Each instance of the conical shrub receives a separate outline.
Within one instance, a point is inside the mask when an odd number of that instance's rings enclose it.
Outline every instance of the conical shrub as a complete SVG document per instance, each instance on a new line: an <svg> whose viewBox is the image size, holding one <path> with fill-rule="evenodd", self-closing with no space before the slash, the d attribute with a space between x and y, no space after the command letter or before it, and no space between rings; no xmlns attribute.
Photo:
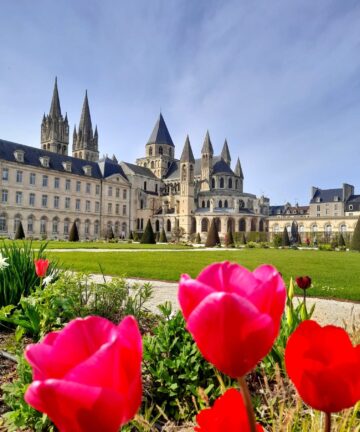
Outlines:
<svg viewBox="0 0 360 432"><path fill-rule="evenodd" d="M247 243L246 235L247 234L243 233L242 242L245 246Z"/></svg>
<svg viewBox="0 0 360 432"><path fill-rule="evenodd" d="M221 244L218 232L215 221L215 219L212 219L210 227L208 232L207 241L206 239L205 247L211 247L220 246Z"/></svg>
<svg viewBox="0 0 360 432"><path fill-rule="evenodd" d="M350 246L350 249L353 250L360 251L360 217L359 217L353 234Z"/></svg>
<svg viewBox="0 0 360 432"><path fill-rule="evenodd" d="M197 233L196 238L196 240L195 240L197 244L201 244L201 237L200 233Z"/></svg>
<svg viewBox="0 0 360 432"><path fill-rule="evenodd" d="M225 238L225 246L228 247L232 247L236 246L234 244L234 240L233 235L231 230L229 230L226 235Z"/></svg>
<svg viewBox="0 0 360 432"><path fill-rule="evenodd" d="M290 246L290 241L287 228L285 226L283 233L282 242L282 246L286 247Z"/></svg>
<svg viewBox="0 0 360 432"><path fill-rule="evenodd" d="M19 223L18 223L14 238L16 240L23 239L25 238L25 234L23 228L22 223L20 220Z"/></svg>
<svg viewBox="0 0 360 432"><path fill-rule="evenodd" d="M109 225L107 229L106 239L107 238L109 240L114 239L115 235L114 237L114 233L111 225Z"/></svg>
<svg viewBox="0 0 360 432"><path fill-rule="evenodd" d="M166 243L168 242L166 234L164 228L162 228L162 229L159 240L160 243Z"/></svg>
<svg viewBox="0 0 360 432"><path fill-rule="evenodd" d="M75 222L73 222L69 235L69 241L70 241L74 242L79 241L79 236L77 226Z"/></svg>
<svg viewBox="0 0 360 432"><path fill-rule="evenodd" d="M346 244L342 233L340 232L338 240L338 245L339 247L343 247L347 245Z"/></svg>
<svg viewBox="0 0 360 432"><path fill-rule="evenodd" d="M133 234L132 230L131 232L130 230L129 233L128 240L133 240L134 239Z"/></svg>
<svg viewBox="0 0 360 432"><path fill-rule="evenodd" d="M156 244L156 242L152 226L150 220L151 219L149 219L146 226L145 231L144 231L140 241L140 243L145 244Z"/></svg>

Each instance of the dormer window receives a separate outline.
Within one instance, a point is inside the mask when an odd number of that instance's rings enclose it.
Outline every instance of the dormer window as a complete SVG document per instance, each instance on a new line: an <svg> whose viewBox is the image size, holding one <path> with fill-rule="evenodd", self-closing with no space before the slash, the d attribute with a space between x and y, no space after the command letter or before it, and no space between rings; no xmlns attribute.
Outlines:
<svg viewBox="0 0 360 432"><path fill-rule="evenodd" d="M16 160L16 161L21 162L23 163L24 161L24 151L20 150L15 150L14 152L14 156Z"/></svg>
<svg viewBox="0 0 360 432"><path fill-rule="evenodd" d="M339 197L338 196L334 196L334 201L337 201L335 202L339 201Z"/></svg>
<svg viewBox="0 0 360 432"><path fill-rule="evenodd" d="M47 156L44 156L40 157L40 162L42 166L48 168L49 166L50 158Z"/></svg>
<svg viewBox="0 0 360 432"><path fill-rule="evenodd" d="M63 164L62 164L65 171L70 172L71 172L71 162L69 161L65 161L67 162L63 162Z"/></svg>
<svg viewBox="0 0 360 432"><path fill-rule="evenodd" d="M91 176L92 172L92 167L89 165L84 166L83 168L85 175L90 176Z"/></svg>
<svg viewBox="0 0 360 432"><path fill-rule="evenodd" d="M316 197L316 202L319 202L317 203L321 202L321 198L319 196L317 199Z"/></svg>

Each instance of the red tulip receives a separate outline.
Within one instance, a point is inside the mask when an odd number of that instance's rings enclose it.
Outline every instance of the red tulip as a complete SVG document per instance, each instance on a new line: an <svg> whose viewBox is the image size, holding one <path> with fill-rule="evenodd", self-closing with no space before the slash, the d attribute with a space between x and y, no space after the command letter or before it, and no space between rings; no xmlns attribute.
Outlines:
<svg viewBox="0 0 360 432"><path fill-rule="evenodd" d="M221 371L234 378L243 376L251 370L270 350L279 331L281 317L284 309L286 294L284 282L276 269L268 265L263 265L257 268L253 273L239 265L225 262L213 264L205 268L196 279L192 279L187 275L182 275L179 285L178 298L187 326L203 356Z"/></svg>
<svg viewBox="0 0 360 432"><path fill-rule="evenodd" d="M304 402L314 408L328 413L337 412L355 405L360 399L360 344L354 347L346 331L341 328L329 325L322 327L314 321L308 320L300 324L296 331L289 337L285 353L285 360L287 372Z"/></svg>
<svg viewBox="0 0 360 432"><path fill-rule="evenodd" d="M250 432L250 430L246 408L241 393L233 388L228 390L216 400L212 408L208 408L203 410L197 415L196 420L198 425L193 429L197 432ZM257 424L257 432L263 432L264 430L260 424Z"/></svg>
<svg viewBox="0 0 360 432"><path fill-rule="evenodd" d="M34 260L35 268L36 273L38 277L42 277L41 278L46 276L46 274L49 264L49 260L45 259L36 259L38 260Z"/></svg>
<svg viewBox="0 0 360 432"><path fill-rule="evenodd" d="M24 355L33 368L33 381L25 395L25 401L38 410L47 414L61 432L117 432L121 426L134 417L140 405L142 392L141 375L142 344L141 337L136 321L132 316L128 316L117 326L102 317L91 316L84 319L75 319L58 332L49 333L41 343L28 345Z"/></svg>
<svg viewBox="0 0 360 432"><path fill-rule="evenodd" d="M308 289L311 285L312 280L311 279L309 276L299 276L301 277L296 277L296 282L299 288L304 289L302 290Z"/></svg>

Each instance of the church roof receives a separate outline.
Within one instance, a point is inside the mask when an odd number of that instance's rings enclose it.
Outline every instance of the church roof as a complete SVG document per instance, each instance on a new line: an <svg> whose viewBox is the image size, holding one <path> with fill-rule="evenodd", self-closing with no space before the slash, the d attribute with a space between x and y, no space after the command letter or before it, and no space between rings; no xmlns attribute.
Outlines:
<svg viewBox="0 0 360 432"><path fill-rule="evenodd" d="M120 164L125 166L125 170L127 168L135 174L137 174L151 178L156 179L158 179L157 178L149 168L141 166L126 162L120 162L122 163Z"/></svg>
<svg viewBox="0 0 360 432"><path fill-rule="evenodd" d="M161 113L160 114L159 118L156 123L149 139L147 145L152 144L165 144L174 147L174 145L171 137L163 117Z"/></svg>
<svg viewBox="0 0 360 432"><path fill-rule="evenodd" d="M188 162L195 163L195 161L191 146L189 138L189 136L187 135L183 150L181 156L180 161L183 162Z"/></svg>
<svg viewBox="0 0 360 432"><path fill-rule="evenodd" d="M54 119L55 118L60 118L61 116L61 110L59 98L57 83L57 78L56 76L54 87L52 100L50 109L49 116Z"/></svg>
<svg viewBox="0 0 360 432"><path fill-rule="evenodd" d="M92 125L90 112L88 100L87 91L86 91L84 100L83 105L80 121L78 130L84 132L85 130L90 131L92 131Z"/></svg>
<svg viewBox="0 0 360 432"><path fill-rule="evenodd" d="M208 130L206 133L206 134L203 145L201 152L202 153L210 153L212 156L213 154L213 148L210 137L209 132Z"/></svg>
<svg viewBox="0 0 360 432"><path fill-rule="evenodd" d="M221 154L221 157L226 161L231 161L231 158L228 146L227 140L225 138L225 140Z"/></svg>
<svg viewBox="0 0 360 432"><path fill-rule="evenodd" d="M234 171L236 175L243 179L244 179L244 177L241 165L240 163L240 159L238 157L235 169L235 171Z"/></svg>
<svg viewBox="0 0 360 432"><path fill-rule="evenodd" d="M212 174L220 174L224 173L225 174L229 174L234 175L234 173L228 164L221 158L219 160L213 164L213 169Z"/></svg>
<svg viewBox="0 0 360 432"><path fill-rule="evenodd" d="M310 202L310 203L325 202L332 202L336 201L335 198L339 198L339 201L343 201L343 189L341 188L337 188L333 189L317 189L315 193Z"/></svg>
<svg viewBox="0 0 360 432"><path fill-rule="evenodd" d="M114 160L107 157L105 158L100 160L98 163L100 170L104 178L117 174L120 174L124 179L128 180L128 179L121 166Z"/></svg>

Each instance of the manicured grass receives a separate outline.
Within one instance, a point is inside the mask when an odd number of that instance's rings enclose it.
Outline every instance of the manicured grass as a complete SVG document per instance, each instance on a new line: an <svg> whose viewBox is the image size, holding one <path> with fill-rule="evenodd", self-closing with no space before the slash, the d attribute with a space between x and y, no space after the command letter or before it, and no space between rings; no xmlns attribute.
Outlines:
<svg viewBox="0 0 360 432"><path fill-rule="evenodd" d="M95 242L79 242L57 241L49 241L46 249L166 249L164 250L173 249L189 249L189 247L184 245L178 244L149 244L131 243L123 242L115 243L111 243L103 241ZM38 249L40 245L47 242L41 241L32 241L32 248ZM24 242L21 240L17 240L15 243L21 246ZM5 244L12 244L13 242L12 240L4 240ZM27 243L31 241L26 240ZM0 244L1 247L1 241Z"/></svg>
<svg viewBox="0 0 360 432"><path fill-rule="evenodd" d="M155 252L139 251L135 253L95 253L83 252L49 253L57 257L63 267L80 271L98 273L100 263L105 274L173 281L178 281L181 273L187 273L194 277L207 265L214 262L228 260L239 263L252 270L263 262L276 266L283 276L287 283L292 275L293 278L299 275L310 275L313 280L313 288L308 290L308 294L313 296L360 301L360 253L344 252L330 252L306 250L249 249L242 250L217 250L209 252L205 251ZM300 289L296 293L301 294Z"/></svg>

